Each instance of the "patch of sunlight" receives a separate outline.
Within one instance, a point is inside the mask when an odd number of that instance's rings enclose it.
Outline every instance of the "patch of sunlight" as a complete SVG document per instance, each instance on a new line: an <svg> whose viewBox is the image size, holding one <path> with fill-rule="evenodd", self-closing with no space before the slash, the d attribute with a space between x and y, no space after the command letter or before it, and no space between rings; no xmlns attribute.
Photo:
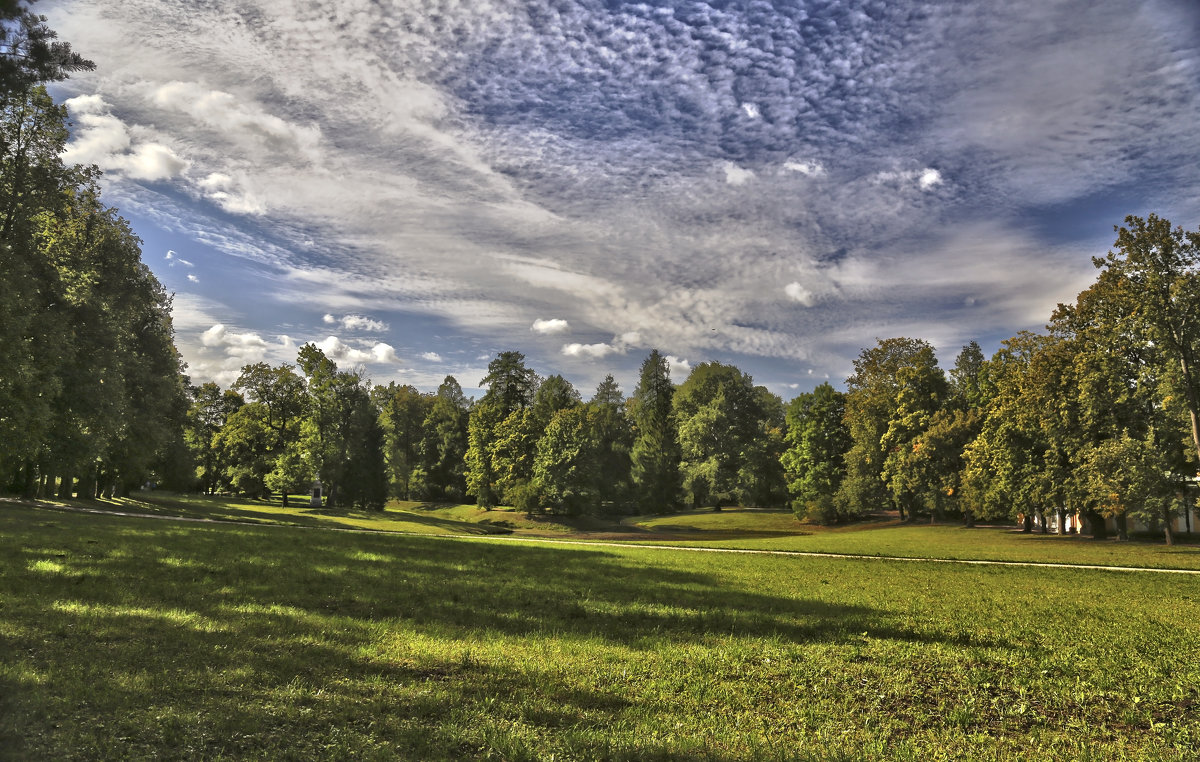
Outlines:
<svg viewBox="0 0 1200 762"><path fill-rule="evenodd" d="M99 604L89 604L76 601L56 601L50 605L54 611L88 617L123 617L154 620L185 626L200 632L222 632L228 629L225 625L210 618L193 612L180 609L157 609Z"/></svg>
<svg viewBox="0 0 1200 762"><path fill-rule="evenodd" d="M388 562L394 560L392 557L386 556L381 554L371 553L363 551L357 551L348 555L352 560L374 562Z"/></svg>
<svg viewBox="0 0 1200 762"><path fill-rule="evenodd" d="M28 569L34 572L49 574L65 573L67 569L65 565L57 562L46 559L42 559L29 564Z"/></svg>
<svg viewBox="0 0 1200 762"><path fill-rule="evenodd" d="M300 619L308 618L312 615L308 611L296 607L278 604L265 605L249 603L221 606L222 610L238 614L263 614L275 616L285 616Z"/></svg>
<svg viewBox="0 0 1200 762"><path fill-rule="evenodd" d="M0 670L0 674L14 682L29 685L40 685L46 682L47 679L45 674L34 669L30 664L24 663L17 663Z"/></svg>
<svg viewBox="0 0 1200 762"><path fill-rule="evenodd" d="M202 566L198 561L169 556L159 559L160 563L166 566L174 568L194 568Z"/></svg>

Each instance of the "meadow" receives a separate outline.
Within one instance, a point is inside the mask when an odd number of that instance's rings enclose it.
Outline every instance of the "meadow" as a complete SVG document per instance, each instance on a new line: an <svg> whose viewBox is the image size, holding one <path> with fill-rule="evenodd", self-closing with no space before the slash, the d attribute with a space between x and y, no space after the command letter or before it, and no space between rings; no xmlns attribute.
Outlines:
<svg viewBox="0 0 1200 762"><path fill-rule="evenodd" d="M713 553L332 531L303 527L187 523L34 509L0 504L0 749L11 759L134 759L155 757L221 759L922 759L1194 759L1200 734L1200 579L1183 575L1046 568L977 567L890 561Z"/></svg>

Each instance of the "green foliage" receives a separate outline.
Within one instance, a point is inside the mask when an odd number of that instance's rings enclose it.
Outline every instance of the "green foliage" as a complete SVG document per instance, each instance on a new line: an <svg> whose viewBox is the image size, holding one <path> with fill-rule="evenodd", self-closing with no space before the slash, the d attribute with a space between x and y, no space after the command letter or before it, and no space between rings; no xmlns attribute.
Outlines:
<svg viewBox="0 0 1200 762"><path fill-rule="evenodd" d="M851 444L850 434L845 422L845 396L824 382L809 393L799 395L787 406L787 447L782 456L794 513L800 517L807 517L820 523L831 523L846 518L838 515L833 499L845 476L844 458Z"/></svg>
<svg viewBox="0 0 1200 762"><path fill-rule="evenodd" d="M698 365L675 393L673 404L678 425L683 486L691 493L694 505L744 503L752 504L777 494L773 482L783 482L778 464L782 440L782 405L771 395L755 388L751 377L733 366L713 362Z"/></svg>
<svg viewBox="0 0 1200 762"><path fill-rule="evenodd" d="M413 473L430 461L423 450L426 439L425 425L434 405L434 399L421 393L410 385L398 385L393 382L386 387L376 387L371 394L380 410L380 422L384 435L384 453L389 484L389 492L392 496L407 500L414 497Z"/></svg>
<svg viewBox="0 0 1200 762"><path fill-rule="evenodd" d="M533 402L535 394L539 386L539 379L536 373L525 365L525 358L522 353L514 351L500 352L489 364L487 375L479 382L479 386L489 388L483 398L483 402L496 405L506 416L513 411L529 407Z"/></svg>
<svg viewBox="0 0 1200 762"><path fill-rule="evenodd" d="M598 437L599 415L597 409L589 405L565 408L554 415L537 444L537 451L533 470L534 482L538 487L543 503L555 511L573 514L597 511L601 500L601 485L602 443Z"/></svg>
<svg viewBox="0 0 1200 762"><path fill-rule="evenodd" d="M673 404L674 387L671 382L666 358L654 349L641 366L639 381L630 403L630 415L633 424L634 440L631 452L632 478L643 512L668 513L679 505L681 486L680 464L681 456Z"/></svg>
<svg viewBox="0 0 1200 762"><path fill-rule="evenodd" d="M465 466L468 445L468 422L470 411L470 404L463 394L461 387L453 376L447 376L439 387L423 424L424 438L422 444L424 497L457 501L464 500L467 493Z"/></svg>
<svg viewBox="0 0 1200 762"><path fill-rule="evenodd" d="M899 478L904 472L905 447L911 448L911 443L945 392L945 382L937 365L932 346L923 340L906 338L879 340L876 348L864 349L855 362L855 373L847 379L846 422L853 442L846 456L846 476L835 498L838 512L845 516L859 516L887 507L912 508L904 482ZM886 465L890 455L893 464Z"/></svg>

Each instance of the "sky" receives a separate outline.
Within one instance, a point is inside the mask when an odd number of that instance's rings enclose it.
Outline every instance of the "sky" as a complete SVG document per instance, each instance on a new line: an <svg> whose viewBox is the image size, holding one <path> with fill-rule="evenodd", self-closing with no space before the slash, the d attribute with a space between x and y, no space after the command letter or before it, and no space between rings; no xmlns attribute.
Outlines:
<svg viewBox="0 0 1200 762"><path fill-rule="evenodd" d="M610 0L40 0L35 9L98 68L53 87L74 122L65 159L102 168L105 195L143 239L143 258L174 296L175 337L193 382L231 383L247 362L294 363L298 346L313 341L342 367L358 367L377 384L393 381L431 391L450 373L473 395L495 354L517 349L541 375L562 374L587 398L608 372L630 393L651 348L668 356L676 383L701 361L733 363L786 400L827 380L840 388L859 352L884 337L908 336L932 342L944 367L973 339L989 354L1016 331L1042 328L1057 303L1071 300L1096 277L1091 257L1107 252L1125 215L1157 213L1193 231L1200 225L1200 4L1192 0L784 1L688 0L629 3Z"/></svg>

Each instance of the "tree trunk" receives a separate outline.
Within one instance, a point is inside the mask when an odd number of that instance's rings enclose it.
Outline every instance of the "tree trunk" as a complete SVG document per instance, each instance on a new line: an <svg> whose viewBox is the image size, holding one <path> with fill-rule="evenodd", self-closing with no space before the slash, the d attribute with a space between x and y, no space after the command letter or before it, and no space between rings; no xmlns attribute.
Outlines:
<svg viewBox="0 0 1200 762"><path fill-rule="evenodd" d="M975 524L975 520L973 512L971 509L965 509L963 514L964 522L964 526L967 528L973 528Z"/></svg>
<svg viewBox="0 0 1200 762"><path fill-rule="evenodd" d="M66 499L70 499L73 497L74 477L69 474L63 474L60 478L60 482L58 487L57 498L61 500Z"/></svg>
<svg viewBox="0 0 1200 762"><path fill-rule="evenodd" d="M33 462L27 460L24 464L24 480L22 492L22 496L27 499L31 499L36 497L38 484L36 476L36 470Z"/></svg>
<svg viewBox="0 0 1200 762"><path fill-rule="evenodd" d="M1025 512L1022 517L1022 532L1027 534L1032 532L1033 526L1033 517L1031 513Z"/></svg>
<svg viewBox="0 0 1200 762"><path fill-rule="evenodd" d="M1093 539L1100 540L1108 539L1108 531L1105 519L1093 510L1088 510L1085 515L1087 521L1088 521Z"/></svg>
<svg viewBox="0 0 1200 762"><path fill-rule="evenodd" d="M1116 516L1116 521L1118 533L1118 538L1123 541L1128 541L1128 522L1126 513L1121 513Z"/></svg>
<svg viewBox="0 0 1200 762"><path fill-rule="evenodd" d="M1041 534L1048 534L1049 530L1048 523L1046 519L1045 509L1039 508L1036 513L1039 525L1039 530Z"/></svg>
<svg viewBox="0 0 1200 762"><path fill-rule="evenodd" d="M1163 510L1163 522L1165 542L1167 546L1174 546L1174 534L1172 528L1171 513L1169 509L1165 508Z"/></svg>
<svg viewBox="0 0 1200 762"><path fill-rule="evenodd" d="M897 503L897 507L899 512L899 517L902 522L907 521L906 514L903 505Z"/></svg>
<svg viewBox="0 0 1200 762"><path fill-rule="evenodd" d="M285 488L281 490L281 505L285 508L289 506L288 499L288 490Z"/></svg>
<svg viewBox="0 0 1200 762"><path fill-rule="evenodd" d="M1060 507L1056 511L1057 515L1058 529L1058 533L1061 537L1066 535L1066 511Z"/></svg>

